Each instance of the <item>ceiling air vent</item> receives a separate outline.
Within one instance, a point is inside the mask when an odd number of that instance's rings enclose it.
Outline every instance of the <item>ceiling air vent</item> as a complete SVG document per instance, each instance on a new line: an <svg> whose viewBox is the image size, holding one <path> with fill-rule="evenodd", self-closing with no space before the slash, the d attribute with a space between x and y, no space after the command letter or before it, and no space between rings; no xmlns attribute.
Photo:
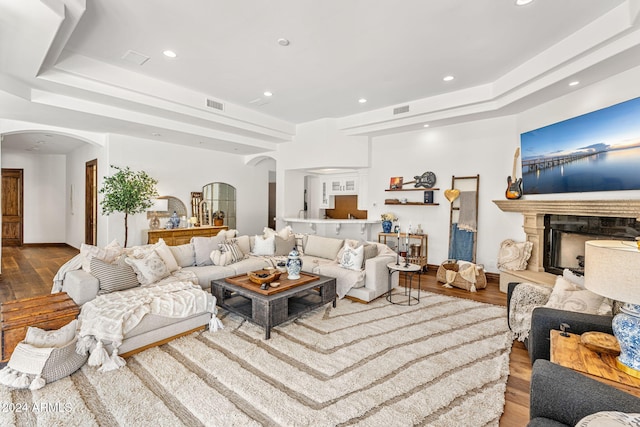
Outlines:
<svg viewBox="0 0 640 427"><path fill-rule="evenodd" d="M210 108L216 109L222 111L224 111L224 104L220 102L210 99L206 99L206 106Z"/></svg>
<svg viewBox="0 0 640 427"><path fill-rule="evenodd" d="M407 106L397 107L393 109L393 114L395 115L404 113L409 112L409 105L405 105Z"/></svg>

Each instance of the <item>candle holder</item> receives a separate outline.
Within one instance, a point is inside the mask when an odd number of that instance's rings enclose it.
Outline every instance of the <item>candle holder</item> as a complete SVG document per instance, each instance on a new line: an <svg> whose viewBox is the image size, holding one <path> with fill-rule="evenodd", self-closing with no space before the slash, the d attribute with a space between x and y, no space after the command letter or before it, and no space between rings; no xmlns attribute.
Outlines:
<svg viewBox="0 0 640 427"><path fill-rule="evenodd" d="M408 261L409 255L409 234L407 234L406 252L405 261L404 267L407 268L409 267L409 259Z"/></svg>

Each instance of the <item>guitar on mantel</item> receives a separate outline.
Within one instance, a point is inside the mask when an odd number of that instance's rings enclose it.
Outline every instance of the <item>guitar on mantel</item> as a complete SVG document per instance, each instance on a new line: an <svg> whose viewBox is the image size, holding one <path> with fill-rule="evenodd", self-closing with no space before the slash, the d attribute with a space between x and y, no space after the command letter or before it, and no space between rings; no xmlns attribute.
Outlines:
<svg viewBox="0 0 640 427"><path fill-rule="evenodd" d="M507 178L508 186L505 195L507 199L517 199L521 198L523 193L522 186L522 178L515 179L517 162L520 152L520 148L518 147L515 152L514 156L513 167L513 171L512 175Z"/></svg>

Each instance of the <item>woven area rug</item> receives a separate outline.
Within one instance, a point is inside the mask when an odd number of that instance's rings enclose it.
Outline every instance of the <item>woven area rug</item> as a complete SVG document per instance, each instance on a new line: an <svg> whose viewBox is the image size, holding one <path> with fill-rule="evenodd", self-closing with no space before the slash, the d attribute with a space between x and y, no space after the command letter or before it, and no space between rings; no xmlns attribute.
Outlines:
<svg viewBox="0 0 640 427"><path fill-rule="evenodd" d="M424 292L420 303L411 307L391 305L383 297L367 305L341 300L335 309L328 305L293 321L273 329L270 340L264 341L264 330L233 315L220 313L225 329L221 331L197 333L145 351L128 359L127 367L101 374L86 365L76 373L36 391L13 391L0 387L0 422L4 425L74 425L257 426L330 426L351 425L374 426L498 426L503 409L512 340L507 328L506 308Z"/></svg>

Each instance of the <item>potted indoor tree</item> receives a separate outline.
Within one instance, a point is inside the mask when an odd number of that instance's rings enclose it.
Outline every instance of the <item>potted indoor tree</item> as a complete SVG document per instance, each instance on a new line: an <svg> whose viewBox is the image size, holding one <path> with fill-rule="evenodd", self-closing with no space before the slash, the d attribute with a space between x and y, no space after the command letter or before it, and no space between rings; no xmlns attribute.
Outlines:
<svg viewBox="0 0 640 427"><path fill-rule="evenodd" d="M128 235L128 216L146 211L153 204L152 199L158 196L156 188L157 180L151 177L145 171L133 171L128 167L124 168L112 165L110 166L118 172L110 176L105 177L99 193L104 195L103 199L100 203L102 207L102 214L108 215L114 212L124 212L125 232L124 247L127 247Z"/></svg>

